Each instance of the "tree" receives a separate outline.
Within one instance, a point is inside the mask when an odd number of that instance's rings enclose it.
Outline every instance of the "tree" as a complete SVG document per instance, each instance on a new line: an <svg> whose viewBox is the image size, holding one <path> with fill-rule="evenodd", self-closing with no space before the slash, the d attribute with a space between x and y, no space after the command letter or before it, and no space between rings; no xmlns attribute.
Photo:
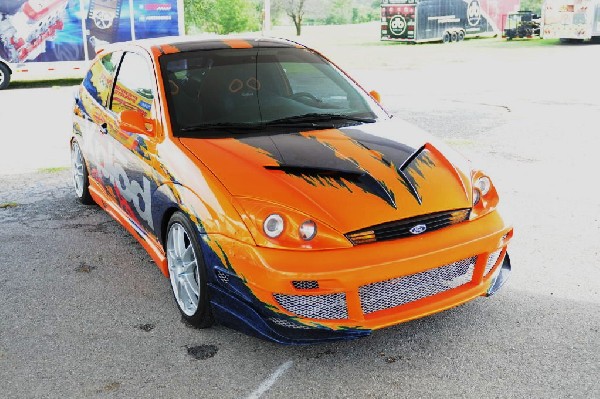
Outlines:
<svg viewBox="0 0 600 399"><path fill-rule="evenodd" d="M253 31L259 29L259 20L256 8L252 7L252 3L245 0L184 0L185 29L186 33L196 33L197 31L212 32L223 34L234 32Z"/></svg>
<svg viewBox="0 0 600 399"><path fill-rule="evenodd" d="M256 14L256 10L252 8L248 2L244 0L216 0L215 8L217 19L217 33L224 34L235 32L252 31L258 29L258 16L252 14Z"/></svg>
<svg viewBox="0 0 600 399"><path fill-rule="evenodd" d="M520 9L523 10L527 11L531 11L539 15L540 15L541 11L541 7L543 0L522 0L521 3Z"/></svg>
<svg viewBox="0 0 600 399"><path fill-rule="evenodd" d="M296 32L297 36L301 36L302 23L305 11L305 0L284 0L284 6L286 14L292 19L296 28Z"/></svg>

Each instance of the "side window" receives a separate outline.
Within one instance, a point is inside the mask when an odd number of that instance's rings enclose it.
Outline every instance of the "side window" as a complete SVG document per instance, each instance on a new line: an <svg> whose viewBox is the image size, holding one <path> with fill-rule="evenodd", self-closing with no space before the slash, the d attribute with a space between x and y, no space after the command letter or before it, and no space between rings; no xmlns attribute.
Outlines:
<svg viewBox="0 0 600 399"><path fill-rule="evenodd" d="M325 75L315 64L308 63L282 62L281 64L289 82L293 94L302 93L308 93L327 103L332 104L345 108L349 106L349 102L347 97L347 93L330 78Z"/></svg>
<svg viewBox="0 0 600 399"><path fill-rule="evenodd" d="M103 106L107 106L114 81L114 75L123 54L122 52L115 52L106 55L93 64L83 81L83 85L91 96L99 103Z"/></svg>
<svg viewBox="0 0 600 399"><path fill-rule="evenodd" d="M154 94L154 80L151 72L144 58L134 53L126 52L118 73L112 101L111 108L114 112L119 113L125 110L132 110L141 111L147 119L154 116L153 104Z"/></svg>

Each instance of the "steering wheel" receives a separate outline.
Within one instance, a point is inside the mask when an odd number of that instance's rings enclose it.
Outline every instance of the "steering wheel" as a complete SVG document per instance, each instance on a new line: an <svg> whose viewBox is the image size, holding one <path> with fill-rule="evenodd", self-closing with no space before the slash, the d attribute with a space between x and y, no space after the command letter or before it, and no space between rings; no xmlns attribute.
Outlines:
<svg viewBox="0 0 600 399"><path fill-rule="evenodd" d="M288 98L295 100L299 100L302 98L307 98L317 103L321 103L322 101L309 92L298 92L293 94Z"/></svg>

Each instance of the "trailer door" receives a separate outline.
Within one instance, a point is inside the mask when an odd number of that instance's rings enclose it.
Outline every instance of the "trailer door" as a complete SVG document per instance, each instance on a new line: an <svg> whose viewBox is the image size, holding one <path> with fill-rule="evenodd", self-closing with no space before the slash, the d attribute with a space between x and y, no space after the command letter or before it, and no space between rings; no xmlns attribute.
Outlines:
<svg viewBox="0 0 600 399"><path fill-rule="evenodd" d="M415 40L415 14L416 4L386 4L382 6L382 39L394 39L398 40L411 41Z"/></svg>

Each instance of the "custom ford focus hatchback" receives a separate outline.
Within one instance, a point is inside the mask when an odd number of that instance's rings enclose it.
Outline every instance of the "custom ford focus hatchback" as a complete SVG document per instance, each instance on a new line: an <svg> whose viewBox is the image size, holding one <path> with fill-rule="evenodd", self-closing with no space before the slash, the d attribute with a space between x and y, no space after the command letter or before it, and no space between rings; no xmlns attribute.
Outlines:
<svg viewBox="0 0 600 399"><path fill-rule="evenodd" d="M344 72L315 51L292 42L273 39L169 39L119 44L99 52L76 95L71 149L75 191L82 203L98 203L139 241L170 281L175 301L185 320L198 327L208 327L215 321L255 336L282 343L298 343L362 337L378 329L448 309L480 296L489 296L503 284L511 268L506 248L514 232L498 213L498 195L490 177L425 133L385 112L375 92L367 93Z"/></svg>

